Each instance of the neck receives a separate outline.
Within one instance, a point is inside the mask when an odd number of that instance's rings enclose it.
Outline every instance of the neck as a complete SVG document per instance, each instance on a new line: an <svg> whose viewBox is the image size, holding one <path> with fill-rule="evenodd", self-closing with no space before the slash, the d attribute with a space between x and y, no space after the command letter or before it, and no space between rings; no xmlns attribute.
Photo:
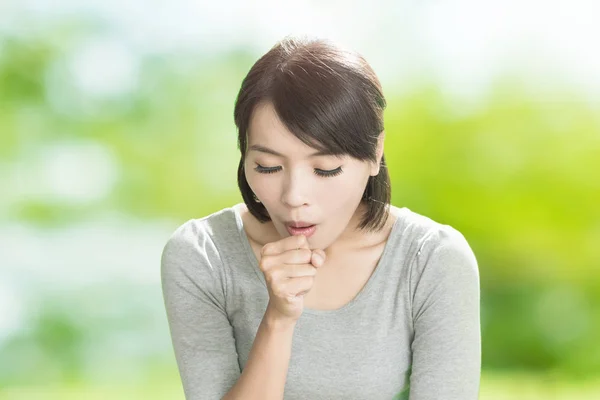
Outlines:
<svg viewBox="0 0 600 400"><path fill-rule="evenodd" d="M367 210L367 206L365 203L361 202L348 224L346 228L334 243L333 243L326 249L326 253L334 253L339 251L356 250L373 246L379 244L382 239L382 234L386 238L393 219L392 218L388 218L384 227L381 231L375 231L371 232L364 230L358 230L363 217Z"/></svg>

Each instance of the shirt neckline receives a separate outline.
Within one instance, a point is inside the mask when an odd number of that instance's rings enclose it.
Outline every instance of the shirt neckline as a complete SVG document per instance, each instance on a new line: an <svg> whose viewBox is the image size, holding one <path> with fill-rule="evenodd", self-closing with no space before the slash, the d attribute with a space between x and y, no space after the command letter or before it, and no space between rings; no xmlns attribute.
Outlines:
<svg viewBox="0 0 600 400"><path fill-rule="evenodd" d="M387 239L384 248L375 268L371 275L363 287L354 298L344 305L336 309L328 310L313 309L305 307L302 314L315 315L325 315L329 316L343 313L354 307L355 305L360 303L362 298L366 297L367 295L375 285L375 282L381 274L386 264L392 243L400 222L400 209L390 204L390 212L394 214L396 218ZM258 261L251 246L249 239L245 231L239 208L244 204L239 203L231 207L234 215L239 236L244 252L252 265L255 272L265 288L267 288L264 276L258 265Z"/></svg>

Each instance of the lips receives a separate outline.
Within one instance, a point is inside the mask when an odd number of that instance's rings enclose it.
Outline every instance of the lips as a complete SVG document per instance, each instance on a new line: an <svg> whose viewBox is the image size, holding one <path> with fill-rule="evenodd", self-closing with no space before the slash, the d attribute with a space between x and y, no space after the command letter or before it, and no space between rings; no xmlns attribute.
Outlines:
<svg viewBox="0 0 600 400"><path fill-rule="evenodd" d="M296 235L303 235L307 237L307 238L311 236L315 233L317 226L316 224L312 225L311 225L303 227L293 227L289 225L286 225L287 230L290 234L291 235L295 236Z"/></svg>
<svg viewBox="0 0 600 400"><path fill-rule="evenodd" d="M289 227L296 228L305 228L314 225L313 223L302 221L296 221L294 222L286 222L285 225Z"/></svg>

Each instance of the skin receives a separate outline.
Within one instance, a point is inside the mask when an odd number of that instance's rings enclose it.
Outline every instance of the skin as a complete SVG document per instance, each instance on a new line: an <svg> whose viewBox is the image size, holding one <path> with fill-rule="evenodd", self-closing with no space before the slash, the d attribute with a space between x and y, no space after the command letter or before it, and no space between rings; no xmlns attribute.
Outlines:
<svg viewBox="0 0 600 400"><path fill-rule="evenodd" d="M376 163L359 161L349 157L311 156L315 150L298 139L282 124L270 103L264 103L256 108L250 121L248 149L245 164L246 178L252 190L266 208L272 220L263 224L256 220L244 205L241 211L245 229L266 281L269 292L269 303L256 335L246 366L237 382L223 399L244 399L279 400L283 398L285 383L290 360L292 339L296 323L304 307L335 309L352 299L369 278L380 257L394 219L389 217L381 232L368 233L357 231L362 209L361 198L369 176L378 174L383 150L383 132L379 139ZM285 220L301 220L317 224L317 231L310 237L290 235L284 224ZM315 169L326 171L342 166L343 173L330 177L323 177L315 175ZM276 151L279 156L251 149L256 145ZM255 171L258 166L277 170L269 175Z"/></svg>
<svg viewBox="0 0 600 400"><path fill-rule="evenodd" d="M360 201L369 176L377 176L383 151L384 131L379 137L377 152L377 162L362 161L354 159L349 156L311 156L317 150L305 144L288 131L279 119L271 103L266 102L257 106L250 121L248 132L248 148L244 165L247 180L250 187L269 213L272 220L254 231L259 231L255 238L259 244L269 243L290 236L284 224L284 220L301 220L317 224L317 230L308 240L310 249L323 249L328 253L343 249L356 249L378 241L382 235L361 232L357 229L364 206ZM343 168L341 174L329 177L316 176L315 171L332 171L339 167ZM256 145L276 151L280 156L252 149ZM274 173L261 173L255 168L277 169Z"/></svg>

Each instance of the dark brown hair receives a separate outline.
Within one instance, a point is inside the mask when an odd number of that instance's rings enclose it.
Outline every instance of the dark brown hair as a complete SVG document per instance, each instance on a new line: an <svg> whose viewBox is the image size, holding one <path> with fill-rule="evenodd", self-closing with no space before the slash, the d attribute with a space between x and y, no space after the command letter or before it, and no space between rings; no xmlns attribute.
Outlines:
<svg viewBox="0 0 600 400"><path fill-rule="evenodd" d="M383 112L386 106L380 83L375 73L362 56L354 52L345 50L328 40L287 37L275 45L253 65L243 81L235 103L234 118L238 131L238 146L241 152L241 158L238 169L238 183L243 199L251 213L261 222L269 221L270 217L263 204L255 201L255 196L246 179L244 167L248 136L247 132L251 115L260 102L271 102L281 121L291 133L306 144L318 150L323 150L332 155L347 155L362 161L376 161L377 140L383 129ZM383 155L377 176L370 176L361 201L367 206L358 229L379 230L384 226L388 216L387 206L391 198L390 178Z"/></svg>

